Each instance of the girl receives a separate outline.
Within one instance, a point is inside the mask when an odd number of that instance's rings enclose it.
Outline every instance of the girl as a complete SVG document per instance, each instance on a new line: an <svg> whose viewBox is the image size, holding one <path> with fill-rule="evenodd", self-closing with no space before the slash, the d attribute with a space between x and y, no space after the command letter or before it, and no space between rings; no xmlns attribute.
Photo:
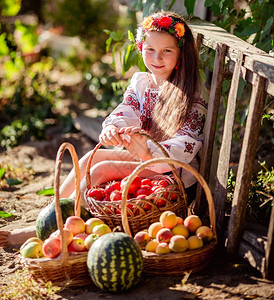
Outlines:
<svg viewBox="0 0 274 300"><path fill-rule="evenodd" d="M122 146L126 150L99 149L94 156L90 171L92 184L97 185L115 179L121 179L131 173L142 161L163 156L161 150L145 136L136 135L135 132L146 132L163 146L171 158L185 162L198 169L198 153L202 146L203 136L203 130L206 114L206 105L201 96L201 85L198 67L198 53L192 33L182 17L177 14L169 12L158 12L144 19L137 29L136 42L138 48L141 53L148 72L138 72L133 75L131 82L124 95L123 101L105 120L102 125L103 129L99 137L100 142L106 146ZM61 197L74 197L74 170L72 170L60 188ZM166 164L149 166L140 176L149 176L153 174L171 172L170 167ZM85 172L87 163L91 151L79 160L82 180L81 184L82 198L86 187ZM184 170L180 173L187 192L196 181L193 175Z"/></svg>

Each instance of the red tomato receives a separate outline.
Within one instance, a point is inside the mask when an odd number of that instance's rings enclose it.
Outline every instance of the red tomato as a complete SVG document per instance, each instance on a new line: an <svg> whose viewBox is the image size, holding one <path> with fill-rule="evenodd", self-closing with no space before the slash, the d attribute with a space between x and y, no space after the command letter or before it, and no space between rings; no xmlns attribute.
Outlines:
<svg viewBox="0 0 274 300"><path fill-rule="evenodd" d="M113 191L112 191L110 195L110 201L117 201L122 200L122 192L117 190Z"/></svg>
<svg viewBox="0 0 274 300"><path fill-rule="evenodd" d="M105 195L104 194L104 189L98 188L92 188L94 189L90 189L88 192L88 196L91 197L96 200L100 200L99 201L103 199Z"/></svg>
<svg viewBox="0 0 274 300"><path fill-rule="evenodd" d="M158 181L158 185L164 188L168 186L168 182L165 180L163 179Z"/></svg>
<svg viewBox="0 0 274 300"><path fill-rule="evenodd" d="M149 203L146 203L143 205L143 209L146 210L151 210L151 205ZM137 196L138 199L142 199L146 197L148 195L141 195ZM136 203L139 205L142 203L139 201Z"/></svg>
<svg viewBox="0 0 274 300"><path fill-rule="evenodd" d="M116 190L120 190L121 188L121 182L119 181L114 181L110 183L105 187L105 193L106 195L110 195L112 191Z"/></svg>
<svg viewBox="0 0 274 300"><path fill-rule="evenodd" d="M138 176L136 176L133 180L129 187L128 193L130 194L134 194L137 189L141 186L141 178ZM121 190L124 190L127 184L127 182L128 176L126 176L121 182Z"/></svg>
<svg viewBox="0 0 274 300"><path fill-rule="evenodd" d="M165 205L166 204L166 200L163 198L157 198L154 200L154 204L155 203L157 207L161 207Z"/></svg>
<svg viewBox="0 0 274 300"><path fill-rule="evenodd" d="M153 192L150 186L148 185L143 185L138 189L136 190L135 194L136 196L141 195L149 195Z"/></svg>
<svg viewBox="0 0 274 300"><path fill-rule="evenodd" d="M147 185L152 186L152 182L151 181L149 178L145 178L141 180L141 185Z"/></svg>

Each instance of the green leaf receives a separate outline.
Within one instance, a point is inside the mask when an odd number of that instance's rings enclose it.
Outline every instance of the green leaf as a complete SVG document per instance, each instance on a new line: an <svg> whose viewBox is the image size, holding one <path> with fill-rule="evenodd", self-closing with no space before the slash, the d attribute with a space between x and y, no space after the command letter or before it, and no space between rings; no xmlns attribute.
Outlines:
<svg viewBox="0 0 274 300"><path fill-rule="evenodd" d="M239 32L239 36L242 37L249 36L253 34L258 32L260 29L260 27L258 23L256 22L254 22L252 23L241 32Z"/></svg>
<svg viewBox="0 0 274 300"><path fill-rule="evenodd" d="M6 33L4 33L0 35L0 56L3 56L8 54L9 53L9 49L6 42Z"/></svg>
<svg viewBox="0 0 274 300"><path fill-rule="evenodd" d="M6 180L9 186L10 185L11 186L21 184L23 181L19 179L14 179L10 178L12 179L6 179Z"/></svg>
<svg viewBox="0 0 274 300"><path fill-rule="evenodd" d="M173 6L176 1L177 0L172 0L168 9L169 12L171 10Z"/></svg>
<svg viewBox="0 0 274 300"><path fill-rule="evenodd" d="M259 41L260 39L260 43L265 37L266 36L270 34L270 33L273 22L273 16L271 16L267 21L265 27L263 28Z"/></svg>
<svg viewBox="0 0 274 300"><path fill-rule="evenodd" d="M9 213L8 213L4 211L0 211L0 217L3 218L8 218L12 216L14 214L15 210L13 210Z"/></svg>
<svg viewBox="0 0 274 300"><path fill-rule="evenodd" d="M0 4L1 14L3 16L13 16L17 15L21 8L21 0L7 0L9 1L4 1Z"/></svg>
<svg viewBox="0 0 274 300"><path fill-rule="evenodd" d="M128 39L132 42L133 42L134 44L135 40L133 33L129 30L128 31Z"/></svg>
<svg viewBox="0 0 274 300"><path fill-rule="evenodd" d="M111 31L107 29L104 29L103 32L104 32L109 35L110 35Z"/></svg>
<svg viewBox="0 0 274 300"><path fill-rule="evenodd" d="M106 52L108 52L110 48L112 40L112 39L110 36L106 41Z"/></svg>
<svg viewBox="0 0 274 300"><path fill-rule="evenodd" d="M5 168L0 168L0 178L2 178L5 173Z"/></svg>
<svg viewBox="0 0 274 300"><path fill-rule="evenodd" d="M143 8L143 17L146 17L150 15L154 12L158 10L160 6L160 0L148 0L144 3Z"/></svg>
<svg viewBox="0 0 274 300"><path fill-rule="evenodd" d="M37 193L39 195L54 195L55 193L54 192L54 188L46 188L42 190Z"/></svg>
<svg viewBox="0 0 274 300"><path fill-rule="evenodd" d="M123 36L123 33L119 30L115 32L116 31L114 31L110 33L110 37L115 41L117 41L117 42L122 40Z"/></svg>
<svg viewBox="0 0 274 300"><path fill-rule="evenodd" d="M195 3L197 1L193 0L185 0L184 3L185 6L187 10L188 15L193 15Z"/></svg>

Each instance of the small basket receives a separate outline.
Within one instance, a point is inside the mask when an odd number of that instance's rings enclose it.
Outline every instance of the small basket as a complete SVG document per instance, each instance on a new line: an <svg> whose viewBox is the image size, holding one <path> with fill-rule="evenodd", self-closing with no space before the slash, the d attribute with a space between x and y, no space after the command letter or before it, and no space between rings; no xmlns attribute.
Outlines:
<svg viewBox="0 0 274 300"><path fill-rule="evenodd" d="M213 234L213 239L201 248L194 250L187 250L182 253L177 253L159 254L148 252L143 250L142 252L144 260L144 273L150 275L158 275L162 274L169 275L181 275L185 272L196 272L205 268L209 262L217 242L215 212L213 200L209 187L203 177L193 168L187 164L179 161L168 158L157 158L145 162L138 166L131 174L128 179L128 183L129 185L139 173L150 164L165 163L173 164L181 167L192 173L197 179L205 191L206 198L208 203L210 224ZM126 206L128 190L128 185L123 192L122 197L122 221L124 232L132 236L126 211Z"/></svg>
<svg viewBox="0 0 274 300"><path fill-rule="evenodd" d="M35 281L45 283L51 281L55 286L70 287L76 286L78 287L93 284L88 272L87 261L87 252L82 252L69 254L63 229L63 222L60 204L60 193L59 195L61 166L62 161L65 150L68 149L72 158L75 170L76 197L75 206L75 215L80 216L81 212L80 189L80 176L78 158L74 146L69 143L63 143L60 147L56 156L55 177L55 181L54 185L55 191L55 206L57 226L60 231L61 239L61 248L62 246L61 254L56 258L39 258L35 259L31 258L26 258L19 254L19 261L27 270L30 275Z"/></svg>
<svg viewBox="0 0 274 300"><path fill-rule="evenodd" d="M175 212L179 216L185 217L187 209L187 198L183 184L177 171L173 164L170 164L173 174L172 176L162 175L157 175L149 179L165 179L170 183L163 191L154 193L141 199L133 198L126 201L126 209L128 216L129 225L133 234L148 227L151 224L159 220L161 213L167 210ZM122 229L122 218L121 213L116 212L121 212L122 200L114 201L100 201L88 196L88 191L92 186L90 176L90 169L91 163L96 152L101 147L101 143L98 143L94 149L89 159L86 170L87 189L86 189L84 198L87 207L93 216L99 218L112 228L112 229L120 226ZM167 158L168 154L162 146L156 141L144 133L139 133L137 134L146 136L158 146ZM164 207L158 207L156 202L163 198L166 203ZM150 210L145 209L145 205L150 205ZM99 187L103 187L107 184L104 184ZM173 197L176 193L176 197L172 198Z"/></svg>

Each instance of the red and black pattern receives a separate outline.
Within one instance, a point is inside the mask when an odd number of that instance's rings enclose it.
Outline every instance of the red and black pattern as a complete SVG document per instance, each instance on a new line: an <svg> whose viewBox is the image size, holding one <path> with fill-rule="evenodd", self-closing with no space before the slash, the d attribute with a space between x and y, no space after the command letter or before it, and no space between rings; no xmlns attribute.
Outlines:
<svg viewBox="0 0 274 300"><path fill-rule="evenodd" d="M185 141L185 148L184 152L188 152L188 153L192 154L195 146L196 144L194 141L193 143Z"/></svg>
<svg viewBox="0 0 274 300"><path fill-rule="evenodd" d="M128 90L123 100L123 104L130 106L133 110L140 110L140 104L136 97L136 96L133 90Z"/></svg>

